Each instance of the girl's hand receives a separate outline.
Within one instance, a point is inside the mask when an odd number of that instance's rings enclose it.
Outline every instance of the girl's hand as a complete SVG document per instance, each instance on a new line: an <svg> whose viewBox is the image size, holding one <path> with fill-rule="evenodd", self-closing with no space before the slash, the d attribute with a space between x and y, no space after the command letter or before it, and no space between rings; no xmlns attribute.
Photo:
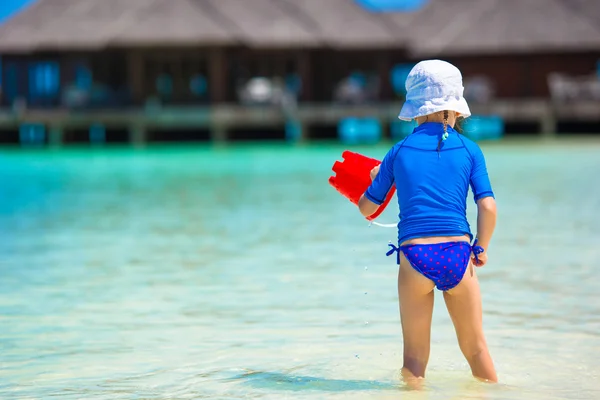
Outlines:
<svg viewBox="0 0 600 400"><path fill-rule="evenodd" d="M478 267L482 267L487 263L488 259L487 253L485 250L484 252L477 255L477 257L479 260L478 262L474 254L471 255L471 259L474 265Z"/></svg>
<svg viewBox="0 0 600 400"><path fill-rule="evenodd" d="M376 166L370 171L370 175L371 181L374 181L379 171L380 167L381 166Z"/></svg>

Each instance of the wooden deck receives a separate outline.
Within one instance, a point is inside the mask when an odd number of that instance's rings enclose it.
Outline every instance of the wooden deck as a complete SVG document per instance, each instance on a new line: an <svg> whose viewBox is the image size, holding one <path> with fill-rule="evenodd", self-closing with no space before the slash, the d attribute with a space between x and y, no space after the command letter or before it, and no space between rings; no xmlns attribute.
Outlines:
<svg viewBox="0 0 600 400"><path fill-rule="evenodd" d="M228 130L238 128L281 128L289 121L294 121L304 128L314 125L336 125L341 119L351 117L366 117L378 119L385 126L395 120L402 104L397 102L371 105L349 106L326 104L302 104L294 110L285 112L277 107L247 107L236 105L221 105L213 107L166 107L148 110L140 109L79 111L59 110L29 110L18 112L5 109L0 111L0 128L4 131L18 129L23 123L36 123L45 125L50 133L50 143L61 144L63 131L69 129L86 129L95 124L101 124L108 128L129 129L131 141L138 144L144 143L147 129L205 129L210 131L212 139L216 141L228 141ZM564 104L554 104L546 100L517 100L513 101L498 101L484 105L471 105L472 115L497 115L503 118L506 123L525 122L539 124L542 135L553 136L556 131L556 125L559 120L564 120L597 123L600 119L600 102L594 103L588 102Z"/></svg>

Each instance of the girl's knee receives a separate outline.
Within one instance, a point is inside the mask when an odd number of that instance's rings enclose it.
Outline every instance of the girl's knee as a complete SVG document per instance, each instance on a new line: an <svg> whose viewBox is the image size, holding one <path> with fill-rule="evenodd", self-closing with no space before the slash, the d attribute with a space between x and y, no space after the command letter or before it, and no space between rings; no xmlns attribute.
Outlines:
<svg viewBox="0 0 600 400"><path fill-rule="evenodd" d="M486 342L484 338L476 338L478 339L464 340L460 340L459 345L464 356L469 360L480 355L483 351L487 352L487 346Z"/></svg>

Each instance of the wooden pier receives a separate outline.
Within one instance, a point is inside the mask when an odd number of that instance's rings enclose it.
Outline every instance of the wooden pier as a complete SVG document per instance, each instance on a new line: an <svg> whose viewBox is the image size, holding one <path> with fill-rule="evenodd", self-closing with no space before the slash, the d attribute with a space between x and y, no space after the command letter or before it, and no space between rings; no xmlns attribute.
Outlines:
<svg viewBox="0 0 600 400"><path fill-rule="evenodd" d="M130 144L143 145L147 142L149 130L163 130L192 129L208 131L210 140L219 143L228 142L229 132L234 129L284 129L286 122L293 121L300 126L300 141L311 140L310 128L314 126L328 126L335 127L341 119L367 117L379 120L384 129L397 120L397 115L403 103L399 102L356 106L324 104L303 104L291 111L284 111L277 107L248 107L236 105L222 105L210 107L167 107L148 109L127 109L119 111L73 111L57 109L49 110L28 110L19 112L7 110L0 111L0 135L16 131L24 124L40 124L46 128L49 145L60 146L64 141L64 131L69 130L89 130L90 126L98 124L108 129L118 129L127 130ZM507 123L528 123L538 125L538 132L544 137L553 137L557 131L557 123L562 120L595 123L600 122L600 103L587 102L563 104L555 104L546 100L507 100L484 104L470 105L474 116L497 115Z"/></svg>

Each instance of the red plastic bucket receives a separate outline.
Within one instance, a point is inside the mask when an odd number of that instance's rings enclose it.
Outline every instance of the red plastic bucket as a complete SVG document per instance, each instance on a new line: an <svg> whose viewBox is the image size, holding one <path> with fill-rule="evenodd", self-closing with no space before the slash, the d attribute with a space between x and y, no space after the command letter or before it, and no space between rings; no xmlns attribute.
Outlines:
<svg viewBox="0 0 600 400"><path fill-rule="evenodd" d="M329 183L341 194L357 206L360 198L371 184L370 171L376 166L380 165L381 161L352 152L345 150L342 154L343 162L336 161L331 169L337 174L329 178ZM371 221L377 218L384 210L392 199L396 189L394 184L387 195L386 198L374 214L366 218Z"/></svg>

